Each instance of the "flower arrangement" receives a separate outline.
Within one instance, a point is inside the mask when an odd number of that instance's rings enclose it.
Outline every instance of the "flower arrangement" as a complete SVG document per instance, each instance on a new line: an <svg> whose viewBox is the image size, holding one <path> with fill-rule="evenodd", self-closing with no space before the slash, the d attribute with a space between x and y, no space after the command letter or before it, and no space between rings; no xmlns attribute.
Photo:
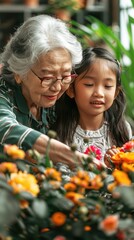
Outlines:
<svg viewBox="0 0 134 240"><path fill-rule="evenodd" d="M62 173L53 166L47 155L42 157L37 151L29 150L27 154L14 145L6 145L3 152L0 156L1 161L0 166L0 234L1 239L6 240L12 239L13 240L29 239L36 240L85 240L89 239L96 240L105 239L118 240L130 240L134 239L134 189L133 185L134 179L134 173L133 168L116 168L109 174L105 168L99 168L92 161L98 152L96 148L90 148L89 154L87 159L83 159L83 167L77 168L75 172L72 172L68 181L64 180ZM129 142L120 149L131 155L132 148L125 148L133 144L133 142ZM92 178L88 172L92 170L95 174ZM92 155L95 149L94 156ZM117 155L112 158L117 158ZM85 161L89 163L87 165Z"/></svg>

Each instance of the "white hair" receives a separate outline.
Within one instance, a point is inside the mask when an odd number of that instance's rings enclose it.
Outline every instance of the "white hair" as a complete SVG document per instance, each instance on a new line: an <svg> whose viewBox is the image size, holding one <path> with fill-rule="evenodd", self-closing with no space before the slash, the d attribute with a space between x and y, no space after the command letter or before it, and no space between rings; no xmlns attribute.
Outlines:
<svg viewBox="0 0 134 240"><path fill-rule="evenodd" d="M70 54L72 58L72 65L74 66L82 61L82 47L80 43L77 39L76 36L71 33L66 23L59 19L57 19L48 15L36 15L38 16L31 17L20 26L11 38L5 47L4 51L2 55L2 63L6 66L9 71L22 75L26 74L31 67L32 64L36 63L36 62L40 55L46 53L51 50L55 48L61 47L67 49Z"/></svg>

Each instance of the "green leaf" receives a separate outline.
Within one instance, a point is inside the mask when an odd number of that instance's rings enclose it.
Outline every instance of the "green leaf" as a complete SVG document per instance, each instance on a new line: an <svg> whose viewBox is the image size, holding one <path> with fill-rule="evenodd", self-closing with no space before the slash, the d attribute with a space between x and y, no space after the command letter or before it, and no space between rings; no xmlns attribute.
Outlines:
<svg viewBox="0 0 134 240"><path fill-rule="evenodd" d="M124 205L125 207L132 210L133 208L134 210L134 189L133 187L123 186L119 186L121 187L116 187L116 190L115 188L114 192L118 192L120 195L120 200Z"/></svg>
<svg viewBox="0 0 134 240"><path fill-rule="evenodd" d="M48 207L44 200L39 199L35 199L33 202L32 207L34 212L38 218L47 218L48 216Z"/></svg>
<svg viewBox="0 0 134 240"><path fill-rule="evenodd" d="M8 232L8 227L9 227L17 220L17 216L18 216L20 210L19 203L15 197L15 196L8 192L4 189L0 189L0 232L4 232L5 233L6 229Z"/></svg>

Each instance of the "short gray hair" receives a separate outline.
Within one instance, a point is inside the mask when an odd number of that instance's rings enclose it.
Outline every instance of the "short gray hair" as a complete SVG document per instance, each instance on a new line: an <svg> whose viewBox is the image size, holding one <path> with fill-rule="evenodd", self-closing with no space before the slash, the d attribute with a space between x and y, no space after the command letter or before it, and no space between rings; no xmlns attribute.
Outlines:
<svg viewBox="0 0 134 240"><path fill-rule="evenodd" d="M2 62L9 71L22 75L25 75L31 67L32 64L36 63L40 55L56 48L60 47L64 48L68 50L72 58L72 67L81 62L82 58L82 47L76 36L71 33L66 23L59 19L57 19L48 15L38 15L30 18L21 25L10 39L5 48L2 55Z"/></svg>

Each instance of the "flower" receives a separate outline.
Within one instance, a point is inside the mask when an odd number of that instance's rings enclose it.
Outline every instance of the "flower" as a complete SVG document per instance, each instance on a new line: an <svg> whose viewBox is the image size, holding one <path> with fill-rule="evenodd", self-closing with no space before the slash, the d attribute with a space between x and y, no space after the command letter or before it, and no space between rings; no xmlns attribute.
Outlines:
<svg viewBox="0 0 134 240"><path fill-rule="evenodd" d="M25 152L17 147L16 145L5 145L4 148L4 152L6 153L14 159L20 158L18 159L24 159L25 155Z"/></svg>
<svg viewBox="0 0 134 240"><path fill-rule="evenodd" d="M11 173L10 178L8 181L8 184L12 186L15 193L22 192L20 191L25 191L30 193L34 196L37 196L38 192L39 194L39 189L36 178L31 174L30 174L23 172L19 171L18 173Z"/></svg>
<svg viewBox="0 0 134 240"><path fill-rule="evenodd" d="M93 145L90 145L85 151L84 153L86 154L90 154L94 157L99 160L101 160L102 156L102 154L100 148L97 147Z"/></svg>
<svg viewBox="0 0 134 240"><path fill-rule="evenodd" d="M134 140L132 140L124 144L121 148L116 148L118 149L118 153L112 156L111 160L115 167L120 169L124 169L125 171L125 168L132 171L134 170Z"/></svg>
<svg viewBox="0 0 134 240"><path fill-rule="evenodd" d="M21 151L21 160L19 155L15 155L19 150L16 145L6 147L1 157L0 170L0 199L1 203L0 212L1 219L0 223L1 239L9 239L57 240L83 239L84 240L91 239L128 240L133 239L134 215L134 184L134 174L133 169L134 165L130 155L133 153L133 142L129 142L118 149L120 154L113 156L113 162L115 161L115 168L109 173L109 169L95 167L95 160L100 162L99 157L102 153L95 147L88 148L88 160L83 158L83 165L71 173L65 182L64 173L59 171L56 167L51 165L51 162L48 157L48 153L43 157L31 150L26 154ZM91 177L91 168L93 173ZM75 161L75 152L74 159Z"/></svg>
<svg viewBox="0 0 134 240"><path fill-rule="evenodd" d="M56 226L61 226L65 223L66 219L66 215L64 213L60 212L55 212L51 217L52 224Z"/></svg>
<svg viewBox="0 0 134 240"><path fill-rule="evenodd" d="M94 163L94 166L99 170L103 169L101 168L105 168L105 167L101 160L102 158L102 154L101 149L93 145L91 145L88 147L87 148L84 153L87 154L89 158L88 157L88 162L89 164L91 159L92 163ZM90 165L86 168L90 168L91 165ZM85 162L85 168L87 164Z"/></svg>
<svg viewBox="0 0 134 240"><path fill-rule="evenodd" d="M119 223L119 219L118 215L111 215L107 216L104 220L100 222L99 227L99 228L105 232L107 236L108 235L113 235L117 231Z"/></svg>

